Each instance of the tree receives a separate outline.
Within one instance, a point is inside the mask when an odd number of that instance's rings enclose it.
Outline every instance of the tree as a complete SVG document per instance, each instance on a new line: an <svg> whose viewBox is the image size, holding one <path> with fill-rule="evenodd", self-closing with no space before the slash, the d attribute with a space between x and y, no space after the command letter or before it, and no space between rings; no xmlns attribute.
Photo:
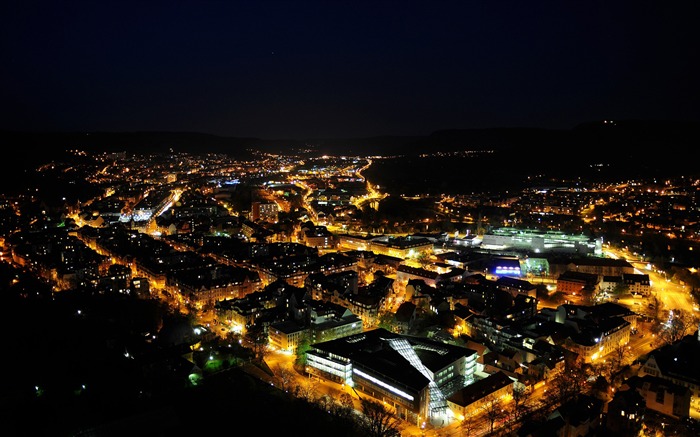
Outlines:
<svg viewBox="0 0 700 437"><path fill-rule="evenodd" d="M541 301L550 299L549 298L549 292L546 285L543 283L539 283L541 284L536 284L536 295L537 299Z"/></svg>
<svg viewBox="0 0 700 437"><path fill-rule="evenodd" d="M431 254L425 251L422 251L417 255L416 260L421 266L424 270L427 266L431 264Z"/></svg>
<svg viewBox="0 0 700 437"><path fill-rule="evenodd" d="M592 387L599 395L601 399L607 399L609 392L610 388L610 384L605 376L599 375L595 380Z"/></svg>
<svg viewBox="0 0 700 437"><path fill-rule="evenodd" d="M552 294L549 298L550 301L555 304L563 304L567 299L566 294L562 292L558 291Z"/></svg>
<svg viewBox="0 0 700 437"><path fill-rule="evenodd" d="M329 395L327 394L323 394L316 401L318 406L324 411L331 413L331 411L335 403L334 399Z"/></svg>
<svg viewBox="0 0 700 437"><path fill-rule="evenodd" d="M613 371L615 363L614 352L611 352L612 359L605 358L601 360L597 360L587 365L590 367L590 371L585 376L587 381L589 375L610 375Z"/></svg>
<svg viewBox="0 0 700 437"><path fill-rule="evenodd" d="M368 399L361 399L363 418L361 426L368 437L400 437L400 433L397 420L393 416L382 404Z"/></svg>
<svg viewBox="0 0 700 437"><path fill-rule="evenodd" d="M684 284L688 284L692 288L696 288L700 287L700 277L689 270L685 268L674 266L672 269L672 281Z"/></svg>
<svg viewBox="0 0 700 437"><path fill-rule="evenodd" d="M459 426L463 437L470 437L474 436L478 434L478 430L481 426L481 421L474 415L469 415L464 418Z"/></svg>
<svg viewBox="0 0 700 437"><path fill-rule="evenodd" d="M659 333L661 340L671 344L680 340L697 327L697 320L694 315L686 311L679 309L674 309L669 311L669 317L662 327Z"/></svg>
<svg viewBox="0 0 700 437"><path fill-rule="evenodd" d="M484 399L481 409L484 413L485 417L489 424L489 433L493 433L494 429L494 424L499 420L505 416L502 404L501 398L496 396L493 394L488 394Z"/></svg>
<svg viewBox="0 0 700 437"><path fill-rule="evenodd" d="M341 406L348 408L353 409L354 407L353 397L350 394L346 393L342 393L339 397L339 402Z"/></svg>
<svg viewBox="0 0 700 437"><path fill-rule="evenodd" d="M663 308L663 300L659 299L657 294L654 293L650 298L650 315L654 320L658 320L661 316Z"/></svg>
<svg viewBox="0 0 700 437"><path fill-rule="evenodd" d="M611 291L611 294L617 297L619 297L628 293L629 291L629 286L623 282L618 282Z"/></svg>
<svg viewBox="0 0 700 437"><path fill-rule="evenodd" d="M595 296L594 292L589 291L585 289L581 291L581 300L582 304L587 305L593 305L595 302Z"/></svg>
<svg viewBox="0 0 700 437"><path fill-rule="evenodd" d="M201 309L201 313L206 313L214 310L215 306L215 302L214 299L209 299L207 300L206 300Z"/></svg>
<svg viewBox="0 0 700 437"><path fill-rule="evenodd" d="M295 376L289 369L285 368L280 364L278 364L275 369L275 381L280 388L281 389L286 392L290 390L293 385L295 380Z"/></svg>
<svg viewBox="0 0 700 437"><path fill-rule="evenodd" d="M582 363L580 359L566 360L566 366L560 375L555 379L554 383L555 393L557 397L556 401L559 403L565 403L582 392L588 378L589 368Z"/></svg>
<svg viewBox="0 0 700 437"><path fill-rule="evenodd" d="M248 330L247 336L251 342L254 355L255 360L263 360L267 352L268 340L267 336L264 331L260 328L255 327Z"/></svg>
<svg viewBox="0 0 700 437"><path fill-rule="evenodd" d="M513 397L512 413L514 422L520 422L523 417L529 412L530 408L531 392L530 387L517 383L514 386L512 395Z"/></svg>
<svg viewBox="0 0 700 437"><path fill-rule="evenodd" d="M314 378L308 378L308 379L296 387L297 391L296 396L304 400L309 403L313 403L315 401L318 390L319 380Z"/></svg>
<svg viewBox="0 0 700 437"><path fill-rule="evenodd" d="M622 367L630 354L630 348L621 342L614 350L611 356L613 371L614 372L618 371Z"/></svg>
<svg viewBox="0 0 700 437"><path fill-rule="evenodd" d="M329 413L335 417L340 418L354 418L354 404L353 399L351 395L347 393L341 393L331 407Z"/></svg>
<svg viewBox="0 0 700 437"><path fill-rule="evenodd" d="M379 320L378 327L385 329L392 332L395 332L396 322L395 318L395 314L391 312L386 312L380 315Z"/></svg>
<svg viewBox="0 0 700 437"><path fill-rule="evenodd" d="M307 357L306 353L311 349L311 343L309 338L307 335L303 335L299 340L296 350L296 356L295 365L299 368L303 369L306 365L306 361Z"/></svg>

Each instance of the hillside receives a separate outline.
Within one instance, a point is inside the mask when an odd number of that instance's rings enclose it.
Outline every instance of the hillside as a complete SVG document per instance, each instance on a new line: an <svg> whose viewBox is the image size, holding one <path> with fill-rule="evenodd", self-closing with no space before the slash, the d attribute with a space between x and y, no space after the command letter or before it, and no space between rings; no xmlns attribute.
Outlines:
<svg viewBox="0 0 700 437"><path fill-rule="evenodd" d="M646 175L690 175L698 172L693 159L689 159L700 142L700 122L625 120L612 123L586 122L568 130L521 128L461 129L436 131L426 136L385 136L365 138L345 138L270 140L255 138L224 137L202 133L182 132L105 132L41 133L0 131L0 139L12 156L5 172L11 177L26 169L64 156L67 149L78 149L92 151L130 151L142 153L175 151L196 153L213 152L248 159L252 150L296 154L303 150L315 150L317 156L322 154L377 156L415 156L427 153L484 150L493 151L493 156L485 164L498 169L500 173L509 174L523 169L550 171L554 168L566 170L568 174L584 172L587 168L613 166L617 172L631 172L629 176Z"/></svg>

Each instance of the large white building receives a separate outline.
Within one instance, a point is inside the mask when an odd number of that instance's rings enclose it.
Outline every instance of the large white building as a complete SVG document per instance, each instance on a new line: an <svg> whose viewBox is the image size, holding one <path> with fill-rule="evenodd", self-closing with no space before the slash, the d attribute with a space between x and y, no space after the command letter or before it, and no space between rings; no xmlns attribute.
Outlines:
<svg viewBox="0 0 700 437"><path fill-rule="evenodd" d="M583 235L568 235L561 231L524 229L509 227L504 227L491 230L483 236L480 248L497 250L508 249L518 249L527 250L536 253L554 252L567 253L602 255L602 238L593 238Z"/></svg>
<svg viewBox="0 0 700 437"><path fill-rule="evenodd" d="M452 414L447 402L449 396L473 382L478 352L470 349L425 338L400 335L381 328L359 334L312 345L307 354L307 372L344 384L356 391L390 405L401 418L417 424L429 421L436 424L450 422Z"/></svg>

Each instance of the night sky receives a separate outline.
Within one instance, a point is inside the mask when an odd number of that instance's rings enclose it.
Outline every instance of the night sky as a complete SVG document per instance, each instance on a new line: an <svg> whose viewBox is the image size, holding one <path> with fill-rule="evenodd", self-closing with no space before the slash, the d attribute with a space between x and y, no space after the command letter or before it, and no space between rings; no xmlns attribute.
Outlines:
<svg viewBox="0 0 700 437"><path fill-rule="evenodd" d="M145 131L203 132L218 135L269 139L290 138L344 138L383 135L426 135L436 130L453 128L532 127L567 129L586 121L609 119L700 120L700 8L697 0L683 1L467 1L436 0L214 1L60 1L11 0L0 4L0 129L16 131L93 131L116 132Z"/></svg>

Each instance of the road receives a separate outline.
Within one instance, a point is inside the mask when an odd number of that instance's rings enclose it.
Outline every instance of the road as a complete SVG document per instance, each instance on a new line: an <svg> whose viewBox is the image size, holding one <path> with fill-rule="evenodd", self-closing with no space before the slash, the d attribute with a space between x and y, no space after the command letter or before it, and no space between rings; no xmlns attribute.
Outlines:
<svg viewBox="0 0 700 437"><path fill-rule="evenodd" d="M661 310L681 309L697 316L698 316L697 305L685 286L673 282L665 278L665 272L655 270L651 264L643 262L626 251L612 248L606 248L606 252L610 257L625 259L635 268L635 273L649 275L651 286L651 293L658 298L662 305ZM639 313L639 306L632 302L630 309ZM646 301L639 304L646 305ZM630 303L626 301L624 302L629 305Z"/></svg>
<svg viewBox="0 0 700 437"><path fill-rule="evenodd" d="M654 333L652 333L652 327L655 322L639 322L637 325L637 334L631 334L628 346L629 353L627 357L628 361L632 361L647 354L659 346Z"/></svg>
<svg viewBox="0 0 700 437"><path fill-rule="evenodd" d="M367 193L363 196L359 198L354 200L353 202L358 209L362 209L365 204L372 204L381 200L388 196L388 194L379 192L375 188L361 173L372 165L372 160L367 159L368 163L363 167L359 169L356 173L356 177L358 177L365 181L367 188Z"/></svg>

